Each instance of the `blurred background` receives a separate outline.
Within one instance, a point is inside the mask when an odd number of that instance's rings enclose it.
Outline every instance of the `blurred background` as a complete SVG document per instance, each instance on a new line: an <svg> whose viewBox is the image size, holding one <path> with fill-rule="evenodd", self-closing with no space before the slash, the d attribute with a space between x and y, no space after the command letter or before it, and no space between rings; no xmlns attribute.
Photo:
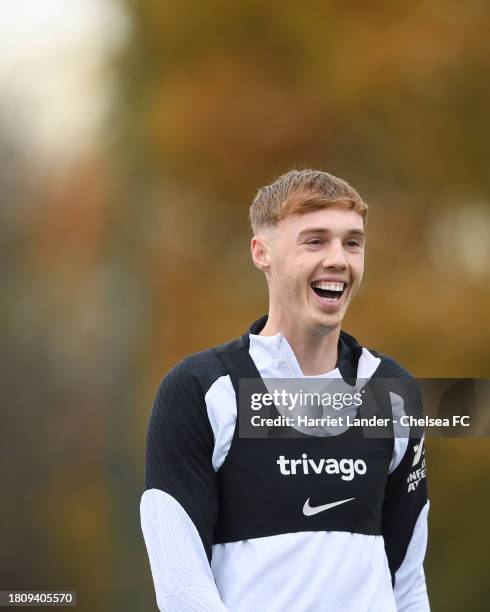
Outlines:
<svg viewBox="0 0 490 612"><path fill-rule="evenodd" d="M365 283L343 327L366 345L393 356L419 377L488 377L490 224L489 119L490 97L490 5L483 0L380 1L376 3L315 0L300 2L133 0L1 0L0 25L0 263L4 288L0 303L2 409L0 589L77 589L80 611L129 611L156 610L151 576L139 524L139 501L143 486L146 424L156 390L164 373L183 356L242 334L267 308L265 281L250 263L247 209L257 189L291 167L318 167L349 180L371 205ZM487 611L490 588L488 584L490 440L432 440L427 441L432 508L426 572L433 611Z"/></svg>

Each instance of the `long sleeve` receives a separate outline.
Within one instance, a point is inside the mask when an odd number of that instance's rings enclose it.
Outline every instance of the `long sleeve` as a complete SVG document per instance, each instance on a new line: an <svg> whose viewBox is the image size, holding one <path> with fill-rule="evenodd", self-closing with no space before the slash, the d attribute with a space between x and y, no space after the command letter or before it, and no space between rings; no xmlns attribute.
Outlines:
<svg viewBox="0 0 490 612"><path fill-rule="evenodd" d="M210 567L212 538L217 515L217 498L216 475L212 465L212 456L214 439L207 415L203 391L192 366L192 358L188 358L176 366L165 378L159 388L150 418L147 439L145 490L141 502L141 524L149 559L159 609L168 612L204 611L209 612L225 612L226 608L220 598Z"/></svg>
<svg viewBox="0 0 490 612"><path fill-rule="evenodd" d="M392 577L395 599L398 612L426 612L430 610L423 567L427 543L427 518L429 506L425 473L424 438L409 438L405 453L399 465L389 476L383 511L383 533L386 553Z"/></svg>
<svg viewBox="0 0 490 612"><path fill-rule="evenodd" d="M429 505L427 487L424 435L422 427L413 428L400 426L402 414L418 418L423 416L423 403L418 383L405 369L390 358L385 357L379 375L383 379L382 383L396 394L390 393L395 429L395 444L393 460L386 488L383 509L382 531L385 543L385 550L391 574L397 612L428 612L430 609L423 566L427 546Z"/></svg>

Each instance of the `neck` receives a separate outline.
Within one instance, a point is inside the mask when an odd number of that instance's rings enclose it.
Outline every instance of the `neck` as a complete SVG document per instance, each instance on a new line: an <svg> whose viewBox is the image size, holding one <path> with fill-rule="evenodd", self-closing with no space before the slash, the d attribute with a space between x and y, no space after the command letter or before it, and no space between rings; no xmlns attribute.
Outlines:
<svg viewBox="0 0 490 612"><path fill-rule="evenodd" d="M340 332L340 326L319 330L318 328L306 329L284 321L269 318L259 335L266 336L282 333L288 341L304 375L317 375L331 371L336 367L337 359L337 349Z"/></svg>

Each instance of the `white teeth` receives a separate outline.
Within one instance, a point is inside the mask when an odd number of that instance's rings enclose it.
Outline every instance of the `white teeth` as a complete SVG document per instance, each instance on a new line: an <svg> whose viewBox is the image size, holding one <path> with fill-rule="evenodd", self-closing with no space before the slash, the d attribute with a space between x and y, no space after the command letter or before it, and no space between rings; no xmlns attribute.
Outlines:
<svg viewBox="0 0 490 612"><path fill-rule="evenodd" d="M344 288L344 283L330 282L319 281L312 284L313 287L318 288L324 290L340 292L342 292Z"/></svg>

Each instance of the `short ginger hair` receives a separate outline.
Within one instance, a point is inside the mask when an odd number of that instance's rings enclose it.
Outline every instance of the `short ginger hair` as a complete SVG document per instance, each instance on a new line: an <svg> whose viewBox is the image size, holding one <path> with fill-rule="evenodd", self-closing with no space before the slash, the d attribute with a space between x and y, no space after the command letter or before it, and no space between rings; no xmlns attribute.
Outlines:
<svg viewBox="0 0 490 612"><path fill-rule="evenodd" d="M353 209L362 216L364 225L366 225L368 206L356 190L345 181L326 172L314 170L291 170L277 178L272 184L262 187L257 193L250 208L250 219L253 232L257 234L262 228L274 226L288 215L304 213L330 206L338 206Z"/></svg>

